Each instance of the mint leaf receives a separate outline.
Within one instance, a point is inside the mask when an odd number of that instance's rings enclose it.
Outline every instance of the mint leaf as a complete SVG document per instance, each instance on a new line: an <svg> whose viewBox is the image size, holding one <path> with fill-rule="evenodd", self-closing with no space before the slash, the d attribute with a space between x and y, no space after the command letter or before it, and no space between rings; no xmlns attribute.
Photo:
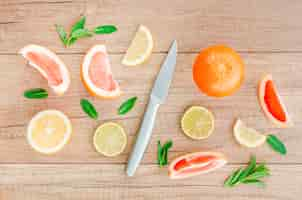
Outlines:
<svg viewBox="0 0 302 200"><path fill-rule="evenodd" d="M25 91L24 93L24 97L28 98L29 99L43 99L48 97L48 93L45 89L41 88L33 88L35 89L30 89Z"/></svg>
<svg viewBox="0 0 302 200"><path fill-rule="evenodd" d="M55 24L57 25L55 25L56 29L56 30L60 38L64 45L68 44L67 43L68 37L67 39L67 34L63 26Z"/></svg>
<svg viewBox="0 0 302 200"><path fill-rule="evenodd" d="M93 119L98 119L98 113L93 105L94 104L92 104L86 99L81 99L80 104L83 110L87 115Z"/></svg>
<svg viewBox="0 0 302 200"><path fill-rule="evenodd" d="M256 179L249 179L251 180L246 180L242 181L242 183L247 184L254 184L260 187L264 187L265 185L263 181Z"/></svg>
<svg viewBox="0 0 302 200"><path fill-rule="evenodd" d="M117 31L117 28L113 25L102 25L104 26L99 26L95 28L94 28L93 32L94 30L94 33L99 34L110 34Z"/></svg>
<svg viewBox="0 0 302 200"><path fill-rule="evenodd" d="M255 170L256 164L256 160L255 156L251 156L251 158L249 164L242 173L239 177L238 179L239 181L241 180L253 172L254 168Z"/></svg>
<svg viewBox="0 0 302 200"><path fill-rule="evenodd" d="M118 113L119 115L123 115L129 112L134 106L137 100L137 97L133 97L126 100L126 101L122 103L120 107L118 109Z"/></svg>
<svg viewBox="0 0 302 200"><path fill-rule="evenodd" d="M80 29L84 29L85 24L86 20L86 17L84 16L82 17L81 17L79 21L78 21L72 26L71 30L71 34L69 35L71 35L76 31Z"/></svg>
<svg viewBox="0 0 302 200"><path fill-rule="evenodd" d="M168 150L173 146L173 142L170 140L167 142L162 146L161 145L160 141L158 141L158 145L157 148L158 146L157 157L158 163L160 167L164 166L168 164Z"/></svg>
<svg viewBox="0 0 302 200"><path fill-rule="evenodd" d="M282 142L282 141L278 139L275 135L271 134L269 136L268 134L266 141L270 146L273 150L283 155L285 155L287 152L287 150L285 146Z"/></svg>

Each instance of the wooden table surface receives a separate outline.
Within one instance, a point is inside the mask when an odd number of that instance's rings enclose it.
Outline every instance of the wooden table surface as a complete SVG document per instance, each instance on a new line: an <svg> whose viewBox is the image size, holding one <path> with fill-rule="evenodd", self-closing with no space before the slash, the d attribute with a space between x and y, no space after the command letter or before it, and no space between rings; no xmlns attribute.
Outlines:
<svg viewBox="0 0 302 200"><path fill-rule="evenodd" d="M300 0L283 1L279 0L252 1L232 0L169 0L86 0L2 0L0 4L0 89L1 93L0 104L0 200L19 199L27 200L40 199L47 200L60 199L64 200L99 199L203 199L211 200L222 199L243 200L252 199L289 200L301 198L302 192L302 119L302 31L301 16L302 4ZM246 64L246 78L242 87L235 95L221 99L210 98L200 93L192 82L191 69L193 60L198 52L209 45L224 43L231 46L241 54ZM160 107L151 142L145 154L142 164L134 177L130 178L125 175L125 166L148 99L152 84L172 39L178 39L179 51L176 70L166 103ZM72 77L71 87L64 96L58 97L51 93L47 100L27 100L22 95L24 90L35 87L47 88L47 83L35 70L27 66L24 59L17 53L20 48L31 43L44 45L57 53L70 69ZM189 179L173 181L168 179L166 167L161 169L156 165L156 142L159 138L162 142L171 138L175 143L169 155L170 159L181 154L197 150L211 150L226 153L230 162L218 171ZM71 140L62 151L54 155L47 156L36 153L28 145L26 139L26 125L34 114L44 109L60 109L71 118L74 128L74 132ZM109 52L113 71L125 94L116 100L99 100L89 96L79 79L79 69L85 51L95 44L105 44ZM280 93L296 126L286 129L275 129L265 118L258 105L256 93L257 82L263 73L272 73ZM271 151L266 145L253 149L241 148L232 137L232 125L238 116L250 126L264 132L277 134L286 144L289 153L285 156L281 156ZM216 119L216 128L214 134L207 140L193 141L184 136L179 127L180 116L189 105L199 105L206 106L214 112ZM104 121L113 121L121 123L127 132L129 141L126 150L119 157L107 158L95 152L92 143L93 130ZM223 180L235 169L247 163L251 154L255 154L259 160L267 163L272 171L272 176L266 179L267 187L242 186L232 189L222 188ZM102 24L115 24L119 30L111 35L100 35L92 38L80 40L70 48L64 48L59 40L54 27L55 22L69 28L81 14L87 16L87 26L91 27ZM150 61L140 67L127 67L121 65L121 60L139 24L143 24L149 27L154 37L155 45ZM100 120L96 121L90 120L82 111L78 101L82 98L88 98L95 104L100 114ZM134 110L124 116L117 116L116 109L123 101L132 96L138 96L139 100Z"/></svg>

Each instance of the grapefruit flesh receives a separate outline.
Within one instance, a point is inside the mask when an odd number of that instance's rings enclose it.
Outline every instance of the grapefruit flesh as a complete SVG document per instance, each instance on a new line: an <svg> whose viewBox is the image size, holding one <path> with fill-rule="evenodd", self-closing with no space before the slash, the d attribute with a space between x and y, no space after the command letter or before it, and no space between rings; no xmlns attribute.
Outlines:
<svg viewBox="0 0 302 200"><path fill-rule="evenodd" d="M292 123L286 110L286 108L283 103L280 96L279 95L276 88L271 75L269 74L267 75L266 75L260 80L259 84L258 93L258 97L260 105L264 113L269 120L270 121L278 127L284 128L292 125Z"/></svg>
<svg viewBox="0 0 302 200"><path fill-rule="evenodd" d="M108 55L107 54L105 45L94 45L86 54L82 66L81 73L81 77L84 85L88 91L91 95L100 97L105 98L114 98L120 96L121 93L119 85L114 78L112 73Z"/></svg>
<svg viewBox="0 0 302 200"><path fill-rule="evenodd" d="M285 122L286 120L286 115L281 105L278 97L276 93L274 85L271 79L266 82L265 91L265 93L264 100L270 113L277 119L280 121Z"/></svg>
<svg viewBox="0 0 302 200"><path fill-rule="evenodd" d="M169 167L169 175L171 179L178 179L190 177L201 174L207 173L211 171L215 170L221 167L227 163L226 159L224 155L220 153L212 152L194 152L196 153L187 154L183 156L181 156L172 161Z"/></svg>
<svg viewBox="0 0 302 200"><path fill-rule="evenodd" d="M108 91L113 91L117 86L116 82L113 79L113 77L111 73L110 74L110 69L108 69L107 59L105 54L101 52L97 52L92 58L89 70L89 75L93 83L98 87Z"/></svg>
<svg viewBox="0 0 302 200"><path fill-rule="evenodd" d="M29 63L29 65L38 70L43 77L48 81L49 86L53 89L56 94L62 94L66 92L69 87L70 83L70 79L69 72L67 68L60 58L53 52L46 48L42 46L32 44L26 46L22 48L19 52Z"/></svg>

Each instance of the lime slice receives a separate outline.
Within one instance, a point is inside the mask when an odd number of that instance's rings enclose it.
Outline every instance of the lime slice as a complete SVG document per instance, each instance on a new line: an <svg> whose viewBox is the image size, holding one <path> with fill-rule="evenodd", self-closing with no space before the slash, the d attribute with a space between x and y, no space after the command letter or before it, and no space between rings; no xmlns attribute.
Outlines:
<svg viewBox="0 0 302 200"><path fill-rule="evenodd" d="M210 111L203 107L197 106L192 106L185 112L181 120L181 126L184 133L190 138L198 140L208 138L212 133L214 129L214 117L212 113Z"/></svg>
<svg viewBox="0 0 302 200"><path fill-rule="evenodd" d="M140 25L137 32L128 49L121 63L127 66L135 66L141 64L147 60L151 54L152 53L153 45L153 41L151 33L148 28L142 25Z"/></svg>
<svg viewBox="0 0 302 200"><path fill-rule="evenodd" d="M123 128L119 125L119 124L111 122L107 122L98 127L94 135L93 141L96 151L104 155L109 157L116 156L123 152L126 146L127 142L127 138Z"/></svg>
<svg viewBox="0 0 302 200"><path fill-rule="evenodd" d="M233 129L234 135L238 143L244 146L252 148L252 147L256 147L261 145L265 142L266 138L266 136L260 133L254 129L246 127L242 122L240 119L237 119Z"/></svg>
<svg viewBox="0 0 302 200"><path fill-rule="evenodd" d="M46 154L50 154L61 150L70 138L72 131L72 127L70 121L66 115L60 111L56 110L46 110L38 113L33 117L28 126L27 133L27 138L28 142L32 148L38 152Z"/></svg>

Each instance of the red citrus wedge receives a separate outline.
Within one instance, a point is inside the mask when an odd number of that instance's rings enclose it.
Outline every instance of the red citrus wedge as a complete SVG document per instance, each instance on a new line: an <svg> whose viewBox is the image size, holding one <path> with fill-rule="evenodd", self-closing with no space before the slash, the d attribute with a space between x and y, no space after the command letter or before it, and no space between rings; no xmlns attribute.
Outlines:
<svg viewBox="0 0 302 200"><path fill-rule="evenodd" d="M268 119L277 126L283 128L293 125L291 121L284 105L282 102L281 98L278 93L273 81L272 76L273 75L268 74L263 77L259 82L258 95L259 102L262 109Z"/></svg>
<svg viewBox="0 0 302 200"><path fill-rule="evenodd" d="M95 45L87 52L84 58L81 71L81 75L82 81L88 91L91 95L100 97L105 98L114 98L120 96L121 92L119 85L116 80L114 80L110 65L108 56L106 51L106 47L103 45Z"/></svg>
<svg viewBox="0 0 302 200"><path fill-rule="evenodd" d="M48 82L49 86L52 88L55 93L60 95L66 92L69 87L70 83L70 77L69 72L67 68L60 58L53 52L46 48L42 46L32 44L24 47L18 52L29 62L30 66L31 66L38 70L41 74Z"/></svg>
<svg viewBox="0 0 302 200"><path fill-rule="evenodd" d="M227 163L227 161L224 155L220 153L214 152L194 152L196 153L192 153L181 156L173 160L169 166L169 177L172 179L179 179L191 177L196 175L203 174L213 171L221 167Z"/></svg>

